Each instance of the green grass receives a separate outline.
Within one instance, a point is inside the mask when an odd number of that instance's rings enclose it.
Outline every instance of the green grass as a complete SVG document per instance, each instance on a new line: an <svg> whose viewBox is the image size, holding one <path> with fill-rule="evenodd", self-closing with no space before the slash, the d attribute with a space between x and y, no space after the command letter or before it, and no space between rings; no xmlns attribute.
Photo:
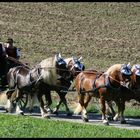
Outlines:
<svg viewBox="0 0 140 140"><path fill-rule="evenodd" d="M123 138L127 137L128 138L132 138L130 137L136 138L140 137L140 130L129 130L125 129L115 128L111 126L102 126L92 125L81 123L83 124L77 123L71 122L71 123L63 121L52 120L40 119L36 118L32 118L28 116L18 116L12 115L0 114L0 137L3 138L100 138L98 137L103 138L107 137L111 138Z"/></svg>

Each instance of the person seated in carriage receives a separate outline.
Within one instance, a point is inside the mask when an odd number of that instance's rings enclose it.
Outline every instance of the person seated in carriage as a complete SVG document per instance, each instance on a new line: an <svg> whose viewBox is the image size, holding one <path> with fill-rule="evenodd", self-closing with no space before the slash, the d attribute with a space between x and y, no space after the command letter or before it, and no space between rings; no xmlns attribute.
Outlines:
<svg viewBox="0 0 140 140"><path fill-rule="evenodd" d="M8 38L6 44L5 42L6 55L7 57L11 57L16 59L19 60L20 56L20 49L14 46L14 40L12 38ZM12 66L13 68L15 64L12 60L11 62L8 58L8 71Z"/></svg>

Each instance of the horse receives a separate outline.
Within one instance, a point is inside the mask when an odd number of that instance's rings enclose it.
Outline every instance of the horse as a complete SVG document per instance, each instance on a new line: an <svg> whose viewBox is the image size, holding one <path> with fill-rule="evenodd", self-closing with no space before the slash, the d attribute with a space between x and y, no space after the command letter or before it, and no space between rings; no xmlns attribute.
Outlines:
<svg viewBox="0 0 140 140"><path fill-rule="evenodd" d="M122 87L121 86L121 90L122 94L120 94L121 96L121 101L125 107L125 102L128 101L132 100L133 99L139 102L140 102L140 65L138 64L136 64L132 66L131 70L132 72L131 81L128 86L130 88ZM120 115L120 113L122 113L121 116L123 116L125 109L124 107L122 110L122 112L118 112L113 119L115 121L117 121L119 119ZM124 118L124 123L126 123L125 119Z"/></svg>
<svg viewBox="0 0 140 140"><path fill-rule="evenodd" d="M69 73L70 71L70 76L71 77L67 78L67 80L63 78L64 79L61 79L57 80L57 85L58 86L54 87L54 89L58 94L60 98L60 100L56 106L53 110L53 114L54 113L58 115L58 111L60 107L61 103L63 103L64 104L66 109L67 115L72 115L72 113L71 113L69 108L67 104L67 101L65 97L71 85L73 86L72 83L77 75L82 71L84 71L85 67L80 61L81 61L82 57L76 58L78 57L69 57L71 58L67 58L65 59L67 66Z"/></svg>
<svg viewBox="0 0 140 140"><path fill-rule="evenodd" d="M100 99L100 103L101 107L103 124L108 125L109 125L108 118L107 120L106 113L106 106L105 102L107 101L108 103L112 101L116 101L118 106L118 110L120 111L122 106L121 105L119 98L120 96L120 87L123 86L127 86L127 83L131 81L130 77L132 74L130 64L115 64L108 68L108 70L102 73L103 72L91 71L85 71L78 74L75 80L75 84L76 90L78 94L78 105L75 110L74 113L75 114L79 114L81 111L82 115L82 120L86 122L88 121L87 111L86 109L88 105L88 104L92 97L95 97Z"/></svg>
<svg viewBox="0 0 140 140"><path fill-rule="evenodd" d="M58 111L60 107L61 104L63 103L65 106L67 116L72 115L72 114L67 104L67 101L65 97L70 87L73 86L73 83L72 83L75 78L79 73L85 69L85 66L80 62L82 58L82 57L77 58L72 56L72 57L64 59L67 65L68 71L70 75L69 75L66 80L66 77L64 80L64 77L62 78L57 79L57 84L55 86L51 85L47 86L48 90L49 91L46 91L47 89L42 89L42 92L46 92L51 94L51 91L55 91L59 96L60 99L56 106L53 110L49 108L52 103L51 95L47 94L47 101L45 107L46 107L48 111L49 109L51 113L56 114L58 115ZM31 113L32 111L33 105L33 101L31 100L32 103L30 104L29 109ZM45 83L42 83L42 87L45 87Z"/></svg>
<svg viewBox="0 0 140 140"><path fill-rule="evenodd" d="M47 89L45 88L47 87L42 87L42 83L45 83L45 86L48 85L56 85L56 82L58 78L64 77L68 75L68 71L66 65L66 63L62 57L60 53L58 54L57 54L53 57L48 58L43 60L37 65L34 68L30 69L20 66L15 67L10 69L7 75L8 82L9 88L9 92L8 90L7 95L11 95L10 94L13 89L16 90L16 113L20 114L24 114L22 110L20 108L18 104L19 99L21 98L23 94L37 95L38 100L40 104L40 106L41 116L44 118L49 118L49 115L45 109L44 104L44 102L42 96L44 95L44 91L42 94L42 89ZM47 91L45 94L45 99L47 95ZM9 100L11 100L11 96L9 96Z"/></svg>

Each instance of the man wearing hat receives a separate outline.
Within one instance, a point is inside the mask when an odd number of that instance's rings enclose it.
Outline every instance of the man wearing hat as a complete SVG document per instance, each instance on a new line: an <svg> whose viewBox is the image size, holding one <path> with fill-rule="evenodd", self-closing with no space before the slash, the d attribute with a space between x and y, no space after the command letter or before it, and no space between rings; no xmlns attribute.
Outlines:
<svg viewBox="0 0 140 140"><path fill-rule="evenodd" d="M20 50L12 44L14 43L14 42L12 38L8 38L6 44L5 42L5 46L7 57L9 57L7 56L17 59L21 58L20 57L20 51L19 53ZM15 66L15 63L14 62L9 60L8 67L9 70L10 68Z"/></svg>
<svg viewBox="0 0 140 140"><path fill-rule="evenodd" d="M19 49L17 47L13 46L13 44L14 42L12 38L8 38L6 44L6 51L7 55L16 59L19 59L20 57Z"/></svg>

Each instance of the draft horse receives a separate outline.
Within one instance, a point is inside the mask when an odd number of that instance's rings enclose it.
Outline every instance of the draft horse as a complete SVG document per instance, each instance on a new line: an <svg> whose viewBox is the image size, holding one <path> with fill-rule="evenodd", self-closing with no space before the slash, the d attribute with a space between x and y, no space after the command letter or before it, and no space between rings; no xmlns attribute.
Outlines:
<svg viewBox="0 0 140 140"><path fill-rule="evenodd" d="M77 76L75 80L75 84L76 90L78 94L78 105L74 112L74 114L79 114L81 111L83 121L87 122L88 120L87 112L86 109L88 105L88 104L92 97L95 97L100 99L100 103L101 107L103 124L109 124L108 120L106 116L106 106L105 102L116 101L118 106L118 110L120 111L122 107L119 99L120 95L120 87L122 86L126 86L129 81L131 80L130 77L132 74L130 64L126 65L127 64L116 64L110 67L109 67L107 71L103 73L87 71L82 72Z"/></svg>
<svg viewBox="0 0 140 140"><path fill-rule="evenodd" d="M58 109L59 111L60 105L63 103L64 104L66 109L67 115L71 115L73 113L71 113L69 108L67 104L67 101L65 97L68 92L68 91L70 87L74 83L72 83L77 75L82 71L84 71L85 67L81 61L82 57L76 58L78 57L69 57L71 58L67 58L65 59L67 66L68 70L70 74L70 76L66 79L62 78L57 80L57 84L54 88L53 86L53 90L55 90L58 94L60 98L60 100L55 108L54 107L53 113L59 114L58 113Z"/></svg>
<svg viewBox="0 0 140 140"><path fill-rule="evenodd" d="M45 102L42 97L43 95L44 97L44 91L42 94L42 82L48 85L56 85L56 82L58 78L67 76L68 71L67 70L66 63L62 57L61 58L61 54L58 54L53 57L48 58L41 61L38 65L31 69L27 69L27 68L21 66L15 67L10 69L7 75L7 77L9 88L8 94L13 93L13 88L16 92L16 113L23 114L23 112L20 108L18 102L20 98L21 98L23 94L34 95L34 94L37 95L38 100L40 104L40 109L42 117L48 117L49 119L49 113L48 115L47 111L44 106ZM45 96L45 100L47 100L46 97L48 93L46 91ZM46 88L47 87L43 87L45 90ZM10 97L9 95L9 101L10 99L11 95Z"/></svg>
<svg viewBox="0 0 140 140"><path fill-rule="evenodd" d="M127 101L131 101L129 100L133 99L139 102L140 102L140 66L139 64L135 64L135 66L134 64L131 70L132 71L131 80L131 81L128 86L130 88L122 87L121 88L121 95L120 93L121 97L121 101L125 107L125 102ZM115 115L114 120L116 121L120 118L120 114L121 112L119 112ZM125 108L122 108L122 113L121 116L125 117L123 116L125 109ZM125 119L124 120L126 123Z"/></svg>
<svg viewBox="0 0 140 140"><path fill-rule="evenodd" d="M72 57L64 59L66 63L68 71L68 75L67 78L62 77L57 79L55 87L54 85L45 85L45 83L41 83L41 87L42 87L41 89L43 93L47 92L48 93L46 99L47 97L47 101L45 105L45 108L52 113L53 113L58 115L58 111L60 107L61 104L63 103L65 106L67 115L72 115L72 114L67 104L67 101L65 97L68 92L70 87L73 86L73 83L72 83L75 78L79 73L85 69L85 67L81 62L82 57L76 58L78 57ZM60 99L56 106L53 110L51 109L50 108L50 107L52 103L51 94L50 96L51 92L51 91L55 91L59 96ZM29 107L29 111L32 112L33 105L33 100L29 100L32 102L30 105L32 106Z"/></svg>

